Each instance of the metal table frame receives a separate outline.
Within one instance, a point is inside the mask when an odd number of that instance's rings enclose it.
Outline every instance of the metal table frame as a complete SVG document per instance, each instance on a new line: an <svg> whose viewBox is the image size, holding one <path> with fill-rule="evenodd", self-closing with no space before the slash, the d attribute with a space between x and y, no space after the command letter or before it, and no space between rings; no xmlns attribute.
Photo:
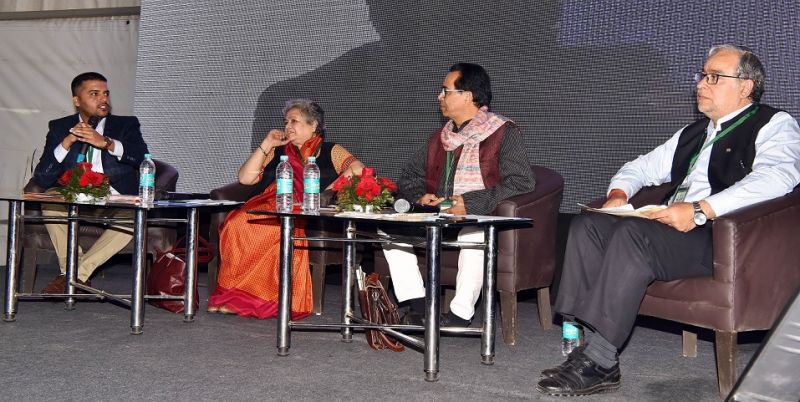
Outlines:
<svg viewBox="0 0 800 402"><path fill-rule="evenodd" d="M496 280L497 270L497 237L498 227L505 227L529 225L532 221L526 218L503 218L492 216L483 221L442 220L423 222L384 221L379 219L335 217L333 213L324 212L319 215L296 214L262 210L251 210L250 214L279 216L281 226L279 307L277 321L277 355L288 356L291 342L291 328L328 328L341 329L342 341L351 342L353 329L378 329L397 337L404 341L424 350L425 381L434 382L439 380L439 350L440 332L481 334L481 362L486 365L494 365ZM354 271L357 267L355 244L361 242L388 242L384 240L357 239L355 225L359 220L375 224L395 224L417 226L424 226L426 230L426 249L428 281L426 288L425 326L405 325L376 325L354 316ZM480 328L440 327L439 317L440 305L440 265L442 244L459 245L458 243L446 243L442 241L442 228L462 227L483 225L485 233L483 245L485 249L484 257L483 310L483 322ZM310 240L339 241L345 244L342 291L343 301L341 322L337 324L315 324L290 321L291 305L291 274L293 258L293 240ZM295 218L314 219L343 219L345 226L345 238L317 238L293 236ZM423 340L401 333L405 330L417 331L424 330Z"/></svg>
<svg viewBox="0 0 800 402"><path fill-rule="evenodd" d="M144 300L184 300L184 322L193 322L195 314L194 300L197 283L197 254L199 223L198 209L203 207L228 206L241 204L233 201L197 202L186 201L157 203L148 207L129 203L109 203L100 205L79 203L68 203L61 200L34 199L26 200L24 196L3 196L0 199L9 201L6 286L3 321L12 322L16 320L18 300L50 298L65 298L65 310L73 310L77 299L111 299L131 308L130 328L132 334L142 334L144 319ZM52 204L64 204L67 208L67 232L66 293L62 295L27 294L18 292L18 283L20 226L25 220L63 222L65 218L57 217L25 216L23 208L26 201L35 203ZM75 280L78 258L78 230L80 221L106 223L132 223L134 244L132 262L133 269L132 290L130 295L122 295L110 294L99 289L82 285ZM186 224L186 265L184 294L180 296L154 296L145 295L145 276L147 248L147 223L163 223L170 222ZM79 216L79 205L107 208L132 209L134 213L134 219L83 217ZM176 208L186 209L187 213L186 218L147 218L148 212L155 209L174 209ZM77 295L76 288L89 293Z"/></svg>

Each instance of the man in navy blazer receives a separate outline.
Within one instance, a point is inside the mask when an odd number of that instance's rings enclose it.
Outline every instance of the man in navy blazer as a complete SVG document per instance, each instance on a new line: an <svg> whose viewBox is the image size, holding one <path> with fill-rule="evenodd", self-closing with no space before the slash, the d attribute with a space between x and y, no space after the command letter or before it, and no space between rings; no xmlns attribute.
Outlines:
<svg viewBox="0 0 800 402"><path fill-rule="evenodd" d="M109 179L112 194L136 195L138 191L138 168L148 150L141 133L137 117L111 115L110 95L106 78L99 73L87 72L74 77L71 86L73 103L78 113L48 122L49 130L41 158L34 171L33 182L40 187L45 189L57 186L57 182L64 172L74 167L83 158L92 165L92 170L104 173ZM98 240L84 255L80 249L77 277L79 283L86 284L94 270L127 245L132 237L130 229L114 226L104 232ZM46 226L58 256L61 273L43 289L43 293L64 294L65 284L67 228L65 224L47 224ZM66 210L62 205L43 206L43 216L66 216ZM118 216L124 211L102 210L101 214Z"/></svg>

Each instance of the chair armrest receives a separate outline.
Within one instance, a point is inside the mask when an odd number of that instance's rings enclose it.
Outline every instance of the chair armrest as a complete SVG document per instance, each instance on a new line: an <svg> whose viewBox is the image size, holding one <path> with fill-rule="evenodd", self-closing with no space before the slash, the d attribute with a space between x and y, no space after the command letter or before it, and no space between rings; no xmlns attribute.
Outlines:
<svg viewBox="0 0 800 402"><path fill-rule="evenodd" d="M661 203L670 187L670 183L668 183L657 186L651 186L643 188L632 197L629 199L629 203L638 208L646 205L659 204ZM601 208L606 200L606 197L601 197L591 201L587 205L594 208Z"/></svg>
<svg viewBox="0 0 800 402"><path fill-rule="evenodd" d="M176 190L179 173L174 167L167 163L157 159L153 159L154 164L155 162L156 168L155 187L156 191L173 192Z"/></svg>
<svg viewBox="0 0 800 402"><path fill-rule="evenodd" d="M219 200L246 201L253 196L257 189L256 185L245 185L238 182L234 182L212 190L209 194L209 199ZM219 229L230 211L225 209L224 211L216 212L210 214L209 232L209 241L213 244L220 245L219 233ZM215 255L218 255L218 246Z"/></svg>
<svg viewBox="0 0 800 402"><path fill-rule="evenodd" d="M740 270L754 271L753 277L745 280L773 281L777 278L788 279L795 278L800 285L800 273L796 256L800 246L800 193L800 189L795 189L793 192L781 197L749 206L713 220L714 268L715 279L725 282L738 281L742 279Z"/></svg>
<svg viewBox="0 0 800 402"><path fill-rule="evenodd" d="M211 191L209 197L215 200L219 200L246 201L251 198L256 190L256 185L245 185L238 182L234 182L215 189Z"/></svg>
<svg viewBox="0 0 800 402"><path fill-rule="evenodd" d="M500 284L502 288L517 290L549 285L555 268L555 244L558 215L563 193L563 177L555 171L539 166L532 166L536 179L536 185L534 191L508 198L500 202L495 210L493 215L529 218L533 220L533 227L501 231L498 236L498 266L500 270L514 274L513 284Z"/></svg>
<svg viewBox="0 0 800 402"><path fill-rule="evenodd" d="M800 265L797 258L797 252L800 248L800 190L796 189L790 194L744 208L714 220L713 225L714 280L732 284L731 300L734 304L734 322L763 323L759 328L765 328L776 318L782 306L800 289ZM745 331L749 328L738 328Z"/></svg>

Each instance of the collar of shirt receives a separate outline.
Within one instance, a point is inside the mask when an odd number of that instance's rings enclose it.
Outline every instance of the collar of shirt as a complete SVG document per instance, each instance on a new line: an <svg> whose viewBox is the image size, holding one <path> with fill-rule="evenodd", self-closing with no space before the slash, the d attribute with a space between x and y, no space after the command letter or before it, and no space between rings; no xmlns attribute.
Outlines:
<svg viewBox="0 0 800 402"><path fill-rule="evenodd" d="M710 120L708 125L707 132L720 131L722 128L722 124L730 120L754 104L750 103L745 106L724 116L718 120L715 127L713 121Z"/></svg>
<svg viewBox="0 0 800 402"><path fill-rule="evenodd" d="M104 118L100 120L100 121L95 129L99 134L104 135L104 128L106 120L105 116ZM83 122L83 120L80 114L78 114L79 120L81 122Z"/></svg>

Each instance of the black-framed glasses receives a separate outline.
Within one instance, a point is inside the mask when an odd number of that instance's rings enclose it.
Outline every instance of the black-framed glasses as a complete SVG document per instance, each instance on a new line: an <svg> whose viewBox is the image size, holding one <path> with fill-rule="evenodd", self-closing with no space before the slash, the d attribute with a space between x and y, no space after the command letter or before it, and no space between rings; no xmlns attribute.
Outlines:
<svg viewBox="0 0 800 402"><path fill-rule="evenodd" d="M448 92L449 93L456 93L465 92L465 90L453 89L442 88L439 94L439 96L446 96Z"/></svg>
<svg viewBox="0 0 800 402"><path fill-rule="evenodd" d="M694 79L697 84L704 78L709 85L716 85L720 77L723 77L735 79L747 79L742 77L722 74L716 73L709 73L699 72L694 74Z"/></svg>

